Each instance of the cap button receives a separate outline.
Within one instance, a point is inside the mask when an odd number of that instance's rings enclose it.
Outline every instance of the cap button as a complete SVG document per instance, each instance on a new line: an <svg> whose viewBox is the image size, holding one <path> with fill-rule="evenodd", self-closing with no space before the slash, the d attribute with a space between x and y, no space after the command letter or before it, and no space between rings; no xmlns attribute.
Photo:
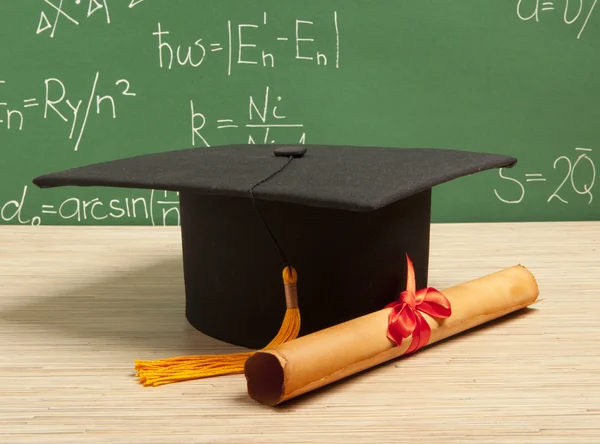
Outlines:
<svg viewBox="0 0 600 444"><path fill-rule="evenodd" d="M299 158L304 156L307 151L307 147L300 145L298 146L283 146L279 147L274 150L274 155L278 157L290 157Z"/></svg>

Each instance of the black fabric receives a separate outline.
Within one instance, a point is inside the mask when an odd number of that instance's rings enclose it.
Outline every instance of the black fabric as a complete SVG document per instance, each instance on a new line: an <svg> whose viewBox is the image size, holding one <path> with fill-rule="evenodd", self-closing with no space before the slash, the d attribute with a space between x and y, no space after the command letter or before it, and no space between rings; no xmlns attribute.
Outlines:
<svg viewBox="0 0 600 444"><path fill-rule="evenodd" d="M274 151L275 156L282 157L292 157L296 158L303 157L307 150L305 145L285 145L277 148Z"/></svg>
<svg viewBox="0 0 600 444"><path fill-rule="evenodd" d="M406 276L405 253L414 261L418 288L426 287L428 278L431 195L434 186L462 176L493 168L513 166L517 160L508 156L451 150L307 145L305 154L283 145L233 145L210 148L198 148L147 155L77 168L36 178L33 182L42 188L60 186L104 186L159 189L179 191L187 318L192 325L211 336L235 344L252 348L264 347L277 332L285 312L285 298L281 274L284 264L277 243L290 264L298 270L299 303L302 319L300 335L304 335L382 308L397 297L404 288ZM290 156L275 156L276 149Z"/></svg>
<svg viewBox="0 0 600 444"><path fill-rule="evenodd" d="M503 155L440 149L418 148L391 148L307 145L304 156L296 159L280 174L256 188L253 192L257 198L336 209L363 211L376 209L453 179L492 168L513 166L516 162L515 158ZM33 180L36 185L43 188L68 185L81 186L105 186L154 189L195 192L208 195L235 196L247 196L251 186L276 171L286 162L288 158L275 156L274 150L286 145L230 145L221 147L197 148L140 156L101 163L41 176Z"/></svg>
<svg viewBox="0 0 600 444"><path fill-rule="evenodd" d="M428 276L431 190L427 190L373 212L351 212L270 201L259 201L258 207L298 274L298 288L302 335L381 309L396 298L406 286L406 252L414 262L418 288L427 286ZM195 328L211 336L227 342L252 348L263 348L276 334L285 313L285 300L282 278L283 265L276 249L255 212L250 199L235 197L200 196L192 193L180 193L184 272L186 295L186 317Z"/></svg>

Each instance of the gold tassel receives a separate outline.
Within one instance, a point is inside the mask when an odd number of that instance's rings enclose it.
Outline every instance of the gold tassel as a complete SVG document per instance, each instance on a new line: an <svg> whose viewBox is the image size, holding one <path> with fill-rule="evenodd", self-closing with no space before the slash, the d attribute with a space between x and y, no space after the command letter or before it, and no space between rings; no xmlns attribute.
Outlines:
<svg viewBox="0 0 600 444"><path fill-rule="evenodd" d="M256 352L252 351L225 355L182 356L160 360L149 361L135 360L136 375L144 386L156 386L183 381L224 375L243 374L245 361ZM263 350L289 341L297 337L300 329L300 312L298 307L297 286L297 274L295 268L287 267L282 271L287 309L281 326L276 336Z"/></svg>

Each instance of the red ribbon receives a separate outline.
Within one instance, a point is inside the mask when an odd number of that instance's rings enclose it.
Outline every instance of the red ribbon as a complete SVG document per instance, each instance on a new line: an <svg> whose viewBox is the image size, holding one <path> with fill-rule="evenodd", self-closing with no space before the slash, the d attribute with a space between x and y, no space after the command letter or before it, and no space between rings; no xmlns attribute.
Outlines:
<svg viewBox="0 0 600 444"><path fill-rule="evenodd" d="M451 314L451 305L447 298L436 289L429 287L417 291L413 264L407 254L407 277L406 290L401 293L399 299L387 305L386 308L392 307L388 320L388 338L399 346L401 345L403 340L412 335L412 340L406 354L411 353L427 345L431 335L431 328L421 313L425 313L435 318L448 318Z"/></svg>

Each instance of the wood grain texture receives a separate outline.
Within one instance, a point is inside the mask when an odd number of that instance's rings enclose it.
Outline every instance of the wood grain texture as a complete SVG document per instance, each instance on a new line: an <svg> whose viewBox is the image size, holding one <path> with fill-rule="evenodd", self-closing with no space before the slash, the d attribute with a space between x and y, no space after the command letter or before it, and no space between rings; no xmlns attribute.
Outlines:
<svg viewBox="0 0 600 444"><path fill-rule="evenodd" d="M445 288L519 263L528 267L539 281L541 302L527 310L431 346L410 357L400 358L274 408L261 406L248 398L243 374L149 388L142 387L133 376L133 360L242 350L207 337L185 322L179 229L175 227L0 227L0 443L226 443L383 442L504 443L600 442L600 222L566 223L450 224L432 225L430 286Z"/></svg>

